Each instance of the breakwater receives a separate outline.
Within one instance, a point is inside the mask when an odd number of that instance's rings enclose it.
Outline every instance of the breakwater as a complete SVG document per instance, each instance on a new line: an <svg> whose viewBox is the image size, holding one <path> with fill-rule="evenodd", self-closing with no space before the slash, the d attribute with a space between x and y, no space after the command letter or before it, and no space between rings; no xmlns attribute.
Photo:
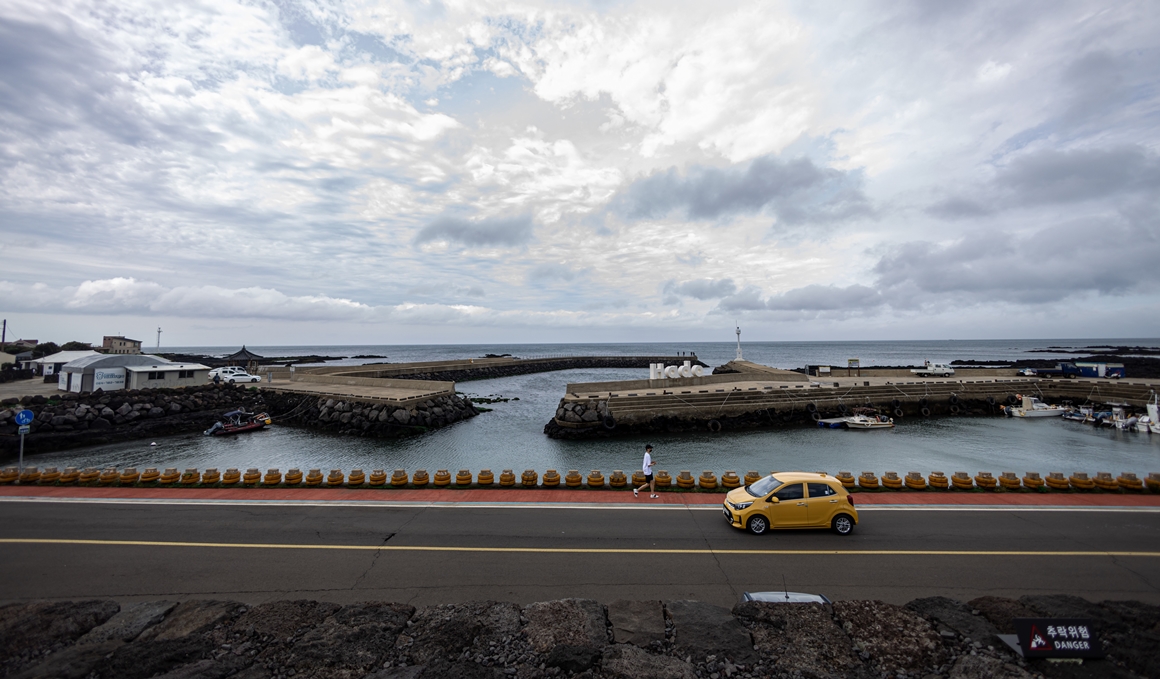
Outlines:
<svg viewBox="0 0 1160 679"><path fill-rule="evenodd" d="M366 436L380 438L396 438L420 434L433 429L447 426L480 414L469 399L453 393L400 401L388 401L369 398L319 396L263 390L264 399L283 414L275 418L279 423L296 425L341 435Z"/></svg>
<svg viewBox="0 0 1160 679"><path fill-rule="evenodd" d="M740 372L700 378L569 384L552 418L542 429L548 437L560 439L589 439L663 432L723 431L802 426L859 412L888 415L896 420L948 416L975 417L1000 415L1002 406L1017 403L1021 394L1030 394L1049 402L1072 404L1118 402L1141 408L1152 398L1156 385L1148 381L979 377L959 379L826 378L768 379L756 372Z"/></svg>
<svg viewBox="0 0 1160 679"><path fill-rule="evenodd" d="M689 361L694 365L709 367L693 354L673 356L581 356L523 359L505 357L409 363L403 364L373 364L361 366L335 366L296 368L295 375L323 375L359 378L384 378L459 382L564 370L590 368L647 368L651 363L680 364L684 361ZM289 374L289 369L275 369Z"/></svg>

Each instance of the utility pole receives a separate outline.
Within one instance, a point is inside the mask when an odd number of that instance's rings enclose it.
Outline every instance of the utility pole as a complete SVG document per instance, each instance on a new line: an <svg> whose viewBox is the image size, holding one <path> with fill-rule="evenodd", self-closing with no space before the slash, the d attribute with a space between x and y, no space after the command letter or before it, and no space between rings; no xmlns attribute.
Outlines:
<svg viewBox="0 0 1160 679"><path fill-rule="evenodd" d="M159 351L160 345L160 339L162 331L163 330L159 327L158 326L157 333L156 351Z"/></svg>
<svg viewBox="0 0 1160 679"><path fill-rule="evenodd" d="M5 351L6 343L6 319L4 319L0 328L0 351Z"/></svg>
<svg viewBox="0 0 1160 679"><path fill-rule="evenodd" d="M736 356L736 360L743 360L742 351L740 342L741 331L738 325L736 328L737 343Z"/></svg>

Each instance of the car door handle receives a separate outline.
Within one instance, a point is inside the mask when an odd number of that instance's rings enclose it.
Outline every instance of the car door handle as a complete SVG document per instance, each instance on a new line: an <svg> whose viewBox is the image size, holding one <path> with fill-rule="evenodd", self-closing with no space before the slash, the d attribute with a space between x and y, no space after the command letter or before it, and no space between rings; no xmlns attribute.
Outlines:
<svg viewBox="0 0 1160 679"><path fill-rule="evenodd" d="M833 499L829 501L831 504L835 504L838 503L838 500L834 499Z"/></svg>
<svg viewBox="0 0 1160 679"><path fill-rule="evenodd" d="M800 502L796 504L799 506L806 506L806 503L804 502Z"/></svg>

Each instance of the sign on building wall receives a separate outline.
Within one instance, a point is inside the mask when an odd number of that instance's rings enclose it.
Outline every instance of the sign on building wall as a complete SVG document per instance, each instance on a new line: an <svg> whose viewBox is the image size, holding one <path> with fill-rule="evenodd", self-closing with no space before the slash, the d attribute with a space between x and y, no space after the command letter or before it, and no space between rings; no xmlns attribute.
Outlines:
<svg viewBox="0 0 1160 679"><path fill-rule="evenodd" d="M69 374L62 372L58 377L57 386L58 391L69 391L69 386L68 380Z"/></svg>
<svg viewBox="0 0 1160 679"><path fill-rule="evenodd" d="M71 373L61 372L59 379L64 382L68 382L68 390L75 393L80 393L82 390L84 373Z"/></svg>
<svg viewBox="0 0 1160 679"><path fill-rule="evenodd" d="M113 368L97 368L94 372L93 390L101 389L107 391L125 389L125 368L121 367L115 367Z"/></svg>

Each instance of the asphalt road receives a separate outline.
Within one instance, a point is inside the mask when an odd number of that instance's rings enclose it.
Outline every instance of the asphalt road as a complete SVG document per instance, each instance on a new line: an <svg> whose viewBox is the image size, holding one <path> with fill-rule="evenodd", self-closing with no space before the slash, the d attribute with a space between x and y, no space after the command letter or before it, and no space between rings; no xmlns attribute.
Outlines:
<svg viewBox="0 0 1160 679"><path fill-rule="evenodd" d="M1137 599L1160 605L1160 511L865 509L855 534L844 538L825 531L779 532L758 537L727 527L718 510L300 506L268 505L150 505L1 502L0 507L0 600L218 598L255 603L273 599L304 598L337 601L386 600L428 604L487 599L529 602L574 596L598 599L701 599L730 607L744 592L780 589L822 593L834 599L874 598L901 604L920 596L943 595L965 600L986 594L1073 593L1092 599ZM71 543L38 543L29 540L67 540Z"/></svg>

